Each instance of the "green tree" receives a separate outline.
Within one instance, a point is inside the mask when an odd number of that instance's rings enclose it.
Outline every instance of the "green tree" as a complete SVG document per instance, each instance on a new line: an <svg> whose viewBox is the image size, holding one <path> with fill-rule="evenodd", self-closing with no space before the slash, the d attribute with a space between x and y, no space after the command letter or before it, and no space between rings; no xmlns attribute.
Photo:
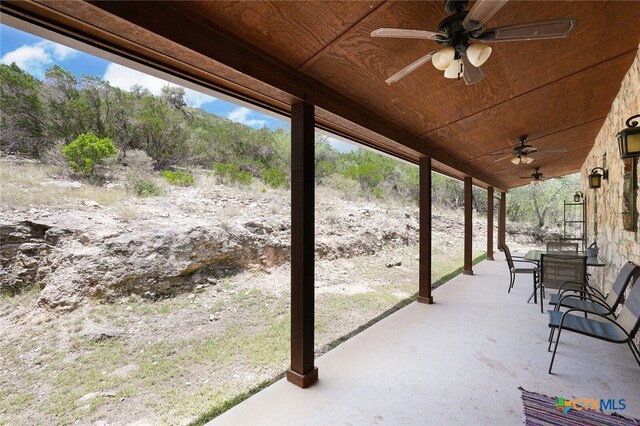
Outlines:
<svg viewBox="0 0 640 426"><path fill-rule="evenodd" d="M10 65L0 65L0 112L0 149L7 152L24 154L38 159L43 152L51 143L44 138L45 121L43 104L40 94L40 82L30 75L22 70L15 63Z"/></svg>
<svg viewBox="0 0 640 426"><path fill-rule="evenodd" d="M333 174L338 172L339 162L339 153L333 149L325 136L317 136L315 143L315 179L317 183L322 183L324 179Z"/></svg>
<svg viewBox="0 0 640 426"><path fill-rule="evenodd" d="M571 200L574 193L580 186L579 174L573 174L562 178L550 179L540 183L527 185L510 190L507 199L507 216L512 221L528 222L534 224L540 228L547 227L562 226L563 217L564 201Z"/></svg>
<svg viewBox="0 0 640 426"><path fill-rule="evenodd" d="M43 83L42 95L46 105L48 121L48 127L49 138L61 140L70 141L74 136L87 131L84 127L80 125L83 116L83 112L76 103L79 97L78 84L77 80L70 72L63 69L59 65L55 65L45 72L45 79Z"/></svg>
<svg viewBox="0 0 640 426"><path fill-rule="evenodd" d="M92 133L86 133L78 136L74 141L67 145L61 147L61 151L67 160L69 165L75 172L86 176L90 176L94 174L96 165L101 163L108 158L115 155L117 151L110 138L99 138Z"/></svg>
<svg viewBox="0 0 640 426"><path fill-rule="evenodd" d="M396 161L376 153L366 150L360 150L342 155L347 164L342 173L346 177L356 180L364 191L379 196L381 195L381 189L379 185L385 177L391 175L395 169Z"/></svg>
<svg viewBox="0 0 640 426"><path fill-rule="evenodd" d="M161 96L167 104L177 110L181 111L187 107L185 88L172 86L167 85L162 88Z"/></svg>
<svg viewBox="0 0 640 426"><path fill-rule="evenodd" d="M140 99L138 110L134 117L136 121L136 128L129 149L142 149L156 161L157 168L163 169L176 163L181 159L187 157L189 134L183 115L172 107L161 97L147 96Z"/></svg>
<svg viewBox="0 0 640 426"><path fill-rule="evenodd" d="M462 182L437 173L432 173L432 201L434 204L453 209L458 209L464 207L464 190Z"/></svg>

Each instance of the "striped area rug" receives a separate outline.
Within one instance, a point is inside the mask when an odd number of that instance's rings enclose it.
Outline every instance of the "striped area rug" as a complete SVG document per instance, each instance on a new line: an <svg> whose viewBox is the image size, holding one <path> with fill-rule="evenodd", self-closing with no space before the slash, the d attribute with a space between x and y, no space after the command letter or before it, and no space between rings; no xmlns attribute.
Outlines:
<svg viewBox="0 0 640 426"><path fill-rule="evenodd" d="M564 399L527 391L521 387L517 388L522 392L522 398L526 420L525 424L528 426L640 426L640 420L628 418L615 413L611 414L606 414L598 410L583 409L579 410L573 409L564 410L557 407L565 403Z"/></svg>

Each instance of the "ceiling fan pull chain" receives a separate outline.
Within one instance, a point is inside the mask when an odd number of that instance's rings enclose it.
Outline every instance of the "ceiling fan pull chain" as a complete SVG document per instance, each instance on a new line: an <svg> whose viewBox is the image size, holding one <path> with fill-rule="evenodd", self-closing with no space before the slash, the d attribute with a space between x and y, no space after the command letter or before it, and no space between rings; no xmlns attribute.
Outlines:
<svg viewBox="0 0 640 426"><path fill-rule="evenodd" d="M460 63L460 67L457 77L457 81L460 81L460 78L463 73L463 64L461 60Z"/></svg>

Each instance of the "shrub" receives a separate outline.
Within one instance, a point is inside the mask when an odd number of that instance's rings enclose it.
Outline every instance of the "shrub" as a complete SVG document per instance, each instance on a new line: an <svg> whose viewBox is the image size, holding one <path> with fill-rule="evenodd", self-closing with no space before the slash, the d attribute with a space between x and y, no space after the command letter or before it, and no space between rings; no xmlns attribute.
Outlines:
<svg viewBox="0 0 640 426"><path fill-rule="evenodd" d="M273 188L283 188L289 187L289 180L287 174L283 171L279 169L273 168L267 168L262 170L261 176L265 183Z"/></svg>
<svg viewBox="0 0 640 426"><path fill-rule="evenodd" d="M90 132L88 133L79 135L75 140L67 145L61 147L61 152L65 157L70 167L77 173L85 175L93 175L97 165L105 161L106 159L115 155L118 152L110 138L99 138L94 134Z"/></svg>
<svg viewBox="0 0 640 426"><path fill-rule="evenodd" d="M379 164L372 162L363 162L363 163L351 165L345 172L345 177L355 180L360 183L363 189L371 191L374 188L385 178L385 171Z"/></svg>
<svg viewBox="0 0 640 426"><path fill-rule="evenodd" d="M246 185L250 184L252 180L252 176L251 172L242 170L235 164L219 163L213 164L213 170L217 177L218 183L225 184L230 184L237 183L241 184Z"/></svg>
<svg viewBox="0 0 640 426"><path fill-rule="evenodd" d="M127 150L124 157L123 162L126 167L131 170L138 174L150 174L153 172L155 165L155 160L147 154L144 150L138 149L134 149L130 150Z"/></svg>
<svg viewBox="0 0 640 426"><path fill-rule="evenodd" d="M181 171L174 171L166 170L161 173L164 178L170 183L174 185L183 186L191 186L195 184L195 179L190 173Z"/></svg>
<svg viewBox="0 0 640 426"><path fill-rule="evenodd" d="M378 187L376 187L371 190L372 197L380 199L384 198L384 190Z"/></svg>
<svg viewBox="0 0 640 426"><path fill-rule="evenodd" d="M323 181L322 187L330 188L339 192L339 197L348 200L356 200L362 196L362 190L359 184L353 180L336 173L328 176Z"/></svg>
<svg viewBox="0 0 640 426"><path fill-rule="evenodd" d="M324 180L323 185L347 193L356 193L360 196L360 185L355 181L344 176L336 173L329 176Z"/></svg>
<svg viewBox="0 0 640 426"><path fill-rule="evenodd" d="M132 193L138 196L143 197L158 196L162 194L162 190L151 180L139 177L133 175L129 175L127 179L126 186L127 190Z"/></svg>

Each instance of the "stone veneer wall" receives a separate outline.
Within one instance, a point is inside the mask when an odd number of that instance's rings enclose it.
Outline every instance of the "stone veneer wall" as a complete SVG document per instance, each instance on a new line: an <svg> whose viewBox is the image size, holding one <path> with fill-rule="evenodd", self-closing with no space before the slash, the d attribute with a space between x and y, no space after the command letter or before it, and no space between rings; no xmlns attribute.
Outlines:
<svg viewBox="0 0 640 426"><path fill-rule="evenodd" d="M600 249L599 256L607 262L606 268L595 268L595 279L607 294L620 269L628 260L640 265L640 222L636 231L623 230L622 218L623 162L620 158L615 135L626 127L625 122L631 115L640 114L640 49L631 67L622 81L620 90L614 100L610 111L581 170L582 190L586 197L587 209L587 241L590 245L595 239ZM601 189L589 189L587 177L593 167L603 167L609 171L609 180L604 180ZM594 214L596 218L598 235L594 236ZM606 166L603 166L603 156L606 152ZM640 196L638 196L638 209L640 212Z"/></svg>

